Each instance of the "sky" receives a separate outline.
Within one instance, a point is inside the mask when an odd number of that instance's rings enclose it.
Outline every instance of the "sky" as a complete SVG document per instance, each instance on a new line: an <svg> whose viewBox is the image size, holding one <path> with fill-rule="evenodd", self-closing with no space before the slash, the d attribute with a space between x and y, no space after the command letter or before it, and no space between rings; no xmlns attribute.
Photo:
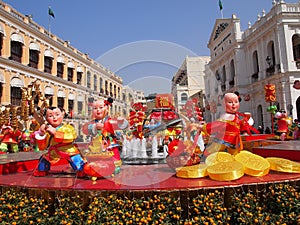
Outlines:
<svg viewBox="0 0 300 225"><path fill-rule="evenodd" d="M254 24L259 13L261 16L263 9L267 13L271 9L273 0L222 0L222 12L219 7L219 0L109 0L18 0L3 0L24 15L32 15L33 21L42 26L61 39L70 41L71 45L83 53L88 53L90 57L115 73L123 79L123 84L145 92L145 95L153 93L168 93L171 88L170 83L173 76L183 62L186 56L209 56L210 54L207 44L213 29L216 19L229 18L234 14L240 19L242 31L248 28L248 22ZM48 16L48 10L49 5L54 13L55 18ZM289 3L297 3L299 0L285 0Z"/></svg>

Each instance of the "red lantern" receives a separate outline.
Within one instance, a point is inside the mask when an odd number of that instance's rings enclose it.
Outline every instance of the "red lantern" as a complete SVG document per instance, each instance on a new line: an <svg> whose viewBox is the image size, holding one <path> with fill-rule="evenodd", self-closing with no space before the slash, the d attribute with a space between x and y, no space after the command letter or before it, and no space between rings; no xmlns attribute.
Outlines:
<svg viewBox="0 0 300 225"><path fill-rule="evenodd" d="M247 93L244 97L244 101L249 101L250 99L250 95L248 94Z"/></svg>
<svg viewBox="0 0 300 225"><path fill-rule="evenodd" d="M267 86L266 84L264 88L265 90L265 101L268 102L275 102L276 100L276 94L275 85L273 84L267 84Z"/></svg>
<svg viewBox="0 0 300 225"><path fill-rule="evenodd" d="M299 80L295 80L293 85L293 89L294 88L298 90L300 90L300 81Z"/></svg>

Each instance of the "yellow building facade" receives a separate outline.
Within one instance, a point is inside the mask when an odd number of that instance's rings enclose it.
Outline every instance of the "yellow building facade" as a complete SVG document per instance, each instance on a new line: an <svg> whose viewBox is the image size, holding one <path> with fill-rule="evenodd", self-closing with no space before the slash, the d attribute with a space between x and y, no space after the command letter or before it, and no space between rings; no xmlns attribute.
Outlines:
<svg viewBox="0 0 300 225"><path fill-rule="evenodd" d="M123 82L121 78L83 53L71 46L69 41L65 41L61 39L33 21L31 17L23 15L7 4L0 2L0 102L1 105L19 105L21 98L21 88L26 87L35 81L39 83L40 89L50 100L51 105L63 107L69 115L68 122L74 124L80 132L80 123L84 120L88 120L91 108L91 102L96 99L106 99L111 96L114 100L111 110L111 115L122 115L123 102L122 101L122 92Z"/></svg>

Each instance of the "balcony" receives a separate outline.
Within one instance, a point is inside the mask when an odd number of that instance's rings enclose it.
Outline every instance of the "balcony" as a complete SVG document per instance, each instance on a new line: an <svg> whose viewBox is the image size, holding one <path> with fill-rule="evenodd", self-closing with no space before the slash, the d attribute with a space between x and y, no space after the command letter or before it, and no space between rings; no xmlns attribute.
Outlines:
<svg viewBox="0 0 300 225"><path fill-rule="evenodd" d="M253 83L258 81L258 72L257 72L251 75L251 82Z"/></svg>
<svg viewBox="0 0 300 225"><path fill-rule="evenodd" d="M266 69L266 76L268 77L274 75L275 71L275 67L272 65L270 66Z"/></svg>
<svg viewBox="0 0 300 225"><path fill-rule="evenodd" d="M297 69L300 69L300 59L299 59L295 62Z"/></svg>

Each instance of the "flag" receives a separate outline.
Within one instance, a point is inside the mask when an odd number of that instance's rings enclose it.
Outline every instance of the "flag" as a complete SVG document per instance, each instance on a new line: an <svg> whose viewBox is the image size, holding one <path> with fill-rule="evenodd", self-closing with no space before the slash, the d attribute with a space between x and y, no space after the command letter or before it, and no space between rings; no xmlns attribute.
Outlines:
<svg viewBox="0 0 300 225"><path fill-rule="evenodd" d="M219 0L219 7L220 11L223 9L222 0Z"/></svg>
<svg viewBox="0 0 300 225"><path fill-rule="evenodd" d="M53 10L52 10L49 6L48 11L49 16L52 16L54 19L55 17Z"/></svg>

